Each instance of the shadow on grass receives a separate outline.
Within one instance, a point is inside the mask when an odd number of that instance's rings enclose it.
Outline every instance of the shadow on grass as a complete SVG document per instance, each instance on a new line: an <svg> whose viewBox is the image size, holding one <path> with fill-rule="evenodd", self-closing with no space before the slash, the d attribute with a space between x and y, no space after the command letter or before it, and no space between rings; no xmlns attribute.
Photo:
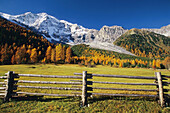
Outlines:
<svg viewBox="0 0 170 113"><path fill-rule="evenodd" d="M152 102L150 101L154 102L152 101L158 102L158 99L157 98L149 97L124 97L116 96L118 97L114 96L115 97L111 96L94 96L92 97L88 97L88 102L86 103L91 104L92 104L92 103L100 101L112 100L115 101L113 100L132 101L149 101ZM54 101L69 102L73 102L77 101L77 102L79 101L81 105L81 97L72 97L56 98L45 98L42 96L20 96L18 97L13 97L12 100L17 101L33 101L48 102ZM164 97L166 98L165 101L166 99L165 105L166 107L170 107L170 97ZM0 102L1 104L4 102Z"/></svg>
<svg viewBox="0 0 170 113"><path fill-rule="evenodd" d="M94 96L88 99L90 102L102 101L109 100L122 100L135 101L142 101L140 100L145 101L156 101L157 99L156 98L146 97L127 97L113 96L115 97L111 96Z"/></svg>
<svg viewBox="0 0 170 113"><path fill-rule="evenodd" d="M45 98L42 96L20 96L18 97L13 97L12 100L19 101L37 101L44 102L48 102L56 100L58 101L67 102L67 101L72 102L79 99L77 98L79 97L71 97L57 98Z"/></svg>
<svg viewBox="0 0 170 113"><path fill-rule="evenodd" d="M121 96L123 97L117 96L112 97L114 96L92 96L94 97L89 97L88 100L89 105L90 104L94 102L101 101L110 100L114 100L112 101L116 100L131 101L147 101L154 102L152 101L158 102L158 98L154 97L155 98L151 97L125 97ZM166 96L165 99L165 107L170 107L170 97L168 96Z"/></svg>

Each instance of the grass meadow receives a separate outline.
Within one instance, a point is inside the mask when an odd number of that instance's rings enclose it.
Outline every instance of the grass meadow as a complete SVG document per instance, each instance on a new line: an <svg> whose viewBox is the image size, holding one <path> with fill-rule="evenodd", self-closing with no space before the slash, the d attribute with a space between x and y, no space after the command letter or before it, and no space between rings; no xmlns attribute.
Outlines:
<svg viewBox="0 0 170 113"><path fill-rule="evenodd" d="M45 97L37 96L31 96L19 95L23 98L16 98L12 99L12 101L5 103L0 99L0 112L9 113L18 112L29 113L27 112L36 113L46 112L50 113L57 112L63 113L68 112L74 113L85 112L94 112L117 113L159 113L161 112L166 113L170 113L170 107L161 108L157 102L156 98L142 97L121 97L99 96L88 97L88 107L81 107L81 97L55 97L43 96ZM153 72L160 72L164 75L170 75L170 71L166 70L155 70L151 69L133 68L116 68L108 66L103 66L99 65L95 67L91 68L86 67L77 65L67 64L62 65L46 64L39 64L35 65L0 65L0 75L2 76L9 71L14 71L15 73L26 74L32 74L55 75L71 75L73 76L75 72L80 73L83 71L87 71L88 73L103 74L125 75L136 76L155 76ZM101 81L116 82L139 83L153 83L155 80L135 79L116 78L102 77L93 77L92 81ZM123 88L146 89L156 89L156 86L126 85L104 84L100 84L94 83L92 87L104 87ZM69 94L76 91L53 90L47 89L39 90L41 89L18 88L17 91L32 92L46 93ZM100 93L112 93L141 94L156 94L156 92L131 91L105 90L100 90L94 89L93 92ZM23 80L46 81L70 81L70 79L56 78L49 78L27 77L20 77L19 79ZM17 83L23 85L41 86L64 87L72 87L72 85L45 84L37 84L21 83ZM164 87L170 89L169 85ZM166 81L170 82L170 78Z"/></svg>

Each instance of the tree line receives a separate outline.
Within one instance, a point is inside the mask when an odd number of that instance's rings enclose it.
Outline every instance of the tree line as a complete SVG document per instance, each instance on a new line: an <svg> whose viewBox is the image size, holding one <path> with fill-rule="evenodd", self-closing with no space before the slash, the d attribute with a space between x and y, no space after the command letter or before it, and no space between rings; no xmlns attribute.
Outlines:
<svg viewBox="0 0 170 113"><path fill-rule="evenodd" d="M151 32L145 32L143 31L143 33L130 34L126 33L118 38L114 43L115 44L124 48L134 54L141 57L148 57L152 59L153 58L160 58L164 59L165 57L169 56L170 52L169 45L170 47L170 38ZM142 32L142 31L139 30L139 32Z"/></svg>
<svg viewBox="0 0 170 113"><path fill-rule="evenodd" d="M159 59L150 59L145 57L139 57L122 54L111 51L108 51L90 48L88 46L84 45L78 45L71 47L67 45L59 44L55 45L47 41L48 40L42 37L42 36L37 34L32 31L17 25L2 18L0 18L0 64L20 64L41 63L55 63L60 64L69 63L83 65L87 66L104 65L108 65L118 67L140 67L151 68L149 67L158 68L163 68L163 66L167 66Z"/></svg>

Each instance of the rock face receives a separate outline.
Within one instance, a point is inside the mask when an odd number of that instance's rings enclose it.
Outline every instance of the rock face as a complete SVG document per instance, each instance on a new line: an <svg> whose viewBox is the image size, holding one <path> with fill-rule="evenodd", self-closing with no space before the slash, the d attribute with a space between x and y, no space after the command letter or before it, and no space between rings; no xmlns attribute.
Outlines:
<svg viewBox="0 0 170 113"><path fill-rule="evenodd" d="M93 29L84 30L87 32L85 33L76 33L71 35L72 39L73 39L73 43L76 44L88 43L92 42L95 38L96 34L97 36L98 30Z"/></svg>
<svg viewBox="0 0 170 113"><path fill-rule="evenodd" d="M45 13L41 13L35 14L28 12L24 14L18 15L11 15L3 13L0 12L0 16L1 16L5 18L22 26L35 31L42 34L47 40L53 43L59 42L62 43L66 43L72 45L78 44L82 44L82 43L90 45L91 47L109 50L123 53L127 54L131 54L130 53L122 48L113 45L113 42L123 34L129 30L127 30L120 26L110 26L112 27L107 26L103 26L100 30L84 28L83 26L75 24L73 24L64 20L59 20L54 17L49 15ZM170 25L163 27L160 29L143 29L154 32L168 36L170 36Z"/></svg>
<svg viewBox="0 0 170 113"><path fill-rule="evenodd" d="M126 30L120 26L113 26L111 27L107 26L103 26L100 30L96 35L95 37L95 41L103 42L112 43L119 37L127 31L128 30Z"/></svg>
<svg viewBox="0 0 170 113"><path fill-rule="evenodd" d="M27 27L34 30L39 32L39 33L43 34L44 37L51 42L61 42L65 43L69 42L73 42L72 37L70 36L75 35L80 36L86 34L87 34L88 31L89 30L79 25L70 23L66 21L62 20L59 20L54 17L49 15L45 13L42 13L34 14L30 12L27 12L27 13L19 15L10 15L2 13L0 13L1 16L7 19L15 22L19 24Z"/></svg>
<svg viewBox="0 0 170 113"><path fill-rule="evenodd" d="M88 29L83 27L83 26L75 24L73 24L64 20L59 20L54 17L49 15L45 13L42 13L34 14L30 12L24 13L26 14L16 15L11 15L3 13L0 12L0 16L19 24L27 27L39 32L40 33L51 42L60 42L74 44L86 43L90 43L94 41L96 42L100 42L113 43L114 41L128 30L120 26L110 26L112 27L107 26L103 26L99 31L94 29ZM165 26L159 29L142 29L145 30L151 31L153 32L167 36L170 36L170 25L166 26Z"/></svg>
<svg viewBox="0 0 170 113"><path fill-rule="evenodd" d="M170 23L169 25L161 27L160 29L148 29L142 28L145 30L147 30L151 32L155 32L155 33L167 36L170 36Z"/></svg>
<svg viewBox="0 0 170 113"><path fill-rule="evenodd" d="M94 29L88 29L76 24L73 24L64 20L59 20L54 17L49 15L45 13L42 13L34 14L30 12L27 12L27 13L19 15L11 15L3 13L0 13L1 16L7 19L15 22L19 24L27 27L39 32L40 33L51 42L60 42L73 44L90 43L94 41L104 42L111 43L125 32L128 31L119 26L113 26L111 27L107 26L103 26L99 31Z"/></svg>

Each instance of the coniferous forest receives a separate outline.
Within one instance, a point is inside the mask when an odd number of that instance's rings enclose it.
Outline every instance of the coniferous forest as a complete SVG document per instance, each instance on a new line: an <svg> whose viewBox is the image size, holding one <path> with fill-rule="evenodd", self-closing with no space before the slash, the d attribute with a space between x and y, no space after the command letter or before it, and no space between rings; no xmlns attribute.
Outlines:
<svg viewBox="0 0 170 113"><path fill-rule="evenodd" d="M138 56L132 56L124 54L116 53L116 52L97 49L91 48L86 45L80 44L82 45L77 45L70 47L69 45L63 44L58 44L54 45L54 44L49 42L39 34L18 25L3 18L0 18L0 63L1 65L8 64L28 64L33 63L31 64L38 63L54 63L59 64L70 63L88 66L89 67L93 67L96 65L108 65L116 67L130 67L135 68L133 67L152 68L168 68L169 64L166 63L169 62L170 58L167 54L169 54L169 52L163 49L155 47L153 53L150 53L147 47L145 51L145 49L141 49L140 47L144 47L145 48L145 46L140 46L136 47L135 45L127 46L131 44L126 41L119 41L122 43L116 42L116 43L121 46L125 47L128 50L137 55ZM153 48L148 48L150 49L149 50Z"/></svg>

